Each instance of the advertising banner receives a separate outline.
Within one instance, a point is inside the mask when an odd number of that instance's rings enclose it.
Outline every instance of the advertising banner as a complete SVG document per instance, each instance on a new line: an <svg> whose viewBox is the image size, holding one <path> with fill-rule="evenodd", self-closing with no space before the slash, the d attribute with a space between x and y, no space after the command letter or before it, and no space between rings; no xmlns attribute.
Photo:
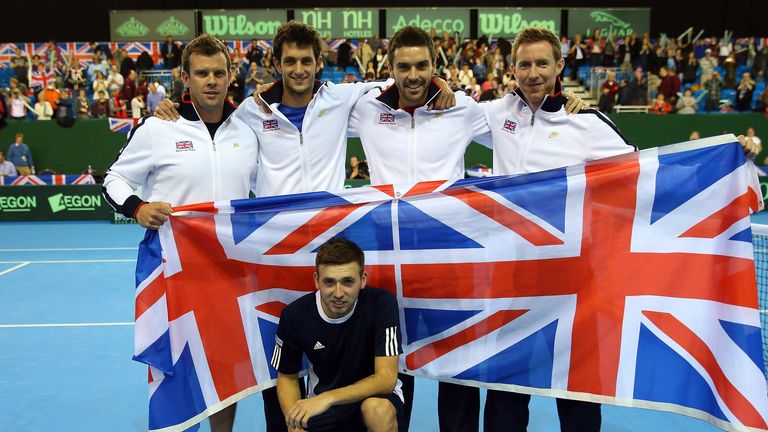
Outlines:
<svg viewBox="0 0 768 432"><path fill-rule="evenodd" d="M453 36L456 33L463 37L468 37L470 33L470 9L448 8L414 8L412 9L397 9L387 10L386 17L386 25L387 37L391 37L396 31L403 27L410 25L420 27L428 32L434 29L439 34L446 32Z"/></svg>
<svg viewBox="0 0 768 432"><path fill-rule="evenodd" d="M561 24L561 9L556 9L507 8L501 9L478 9L478 36L484 35L495 39L500 37L509 38L514 38L515 35L526 28L534 26L547 28L557 34L560 34Z"/></svg>
<svg viewBox="0 0 768 432"><path fill-rule="evenodd" d="M643 32L648 32L650 28L650 9L570 9L568 12L568 31L570 35L574 35L578 33L585 35L592 35L595 29L600 30L601 36L607 37L612 34L616 37L623 37L634 32L641 36Z"/></svg>
<svg viewBox="0 0 768 432"><path fill-rule="evenodd" d="M177 40L192 40L196 35L195 15L194 10L111 10L110 15L110 26L111 40L117 42L144 41L156 41L165 40L167 36L172 36Z"/></svg>
<svg viewBox="0 0 768 432"><path fill-rule="evenodd" d="M287 21L287 9L249 9L247 10L202 10L202 32L215 36L221 39L232 40L272 39L279 26Z"/></svg>
<svg viewBox="0 0 768 432"><path fill-rule="evenodd" d="M323 38L330 36L334 38L348 38L352 39L363 38L370 38L379 33L379 9L296 9L294 16L296 21L305 23L315 28Z"/></svg>
<svg viewBox="0 0 768 432"><path fill-rule="evenodd" d="M111 220L113 212L102 195L101 185L71 185L67 186L4 186L0 187L0 221L39 221L62 220Z"/></svg>

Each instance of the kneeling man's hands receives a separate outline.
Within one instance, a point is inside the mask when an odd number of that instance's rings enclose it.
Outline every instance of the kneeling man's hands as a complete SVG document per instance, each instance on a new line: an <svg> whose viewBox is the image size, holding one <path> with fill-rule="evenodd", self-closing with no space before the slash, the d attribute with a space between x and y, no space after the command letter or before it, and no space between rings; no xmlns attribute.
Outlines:
<svg viewBox="0 0 768 432"><path fill-rule="evenodd" d="M321 393L320 395L297 401L289 411L286 416L286 423L289 429L303 430L308 427L308 422L310 418L325 412L332 406L332 400Z"/></svg>

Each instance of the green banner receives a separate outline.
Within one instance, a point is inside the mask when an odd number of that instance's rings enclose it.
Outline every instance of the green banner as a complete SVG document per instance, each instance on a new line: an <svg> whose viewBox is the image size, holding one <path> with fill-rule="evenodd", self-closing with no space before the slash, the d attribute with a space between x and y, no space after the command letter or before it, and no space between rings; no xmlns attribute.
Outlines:
<svg viewBox="0 0 768 432"><path fill-rule="evenodd" d="M62 220L111 220L113 212L102 195L101 185L68 185L66 186L0 186L0 221L39 221Z"/></svg>
<svg viewBox="0 0 768 432"><path fill-rule="evenodd" d="M265 39L272 40L279 26L287 21L287 10L283 9L249 9L247 10L202 10L202 32L215 36L222 39L235 40Z"/></svg>
<svg viewBox="0 0 768 432"><path fill-rule="evenodd" d="M518 33L528 27L541 27L546 28L559 35L561 27L561 13L560 9L505 8L503 9L478 9L478 35L484 35L495 39L501 37L512 38Z"/></svg>
<svg viewBox="0 0 768 432"><path fill-rule="evenodd" d="M413 25L421 28L428 32L434 29L438 35L445 31L451 35L458 33L463 37L468 37L470 32L470 13L469 9L450 8L421 8L419 9L394 9L386 11L386 25L387 37L391 37L395 32L401 28L409 25Z"/></svg>
<svg viewBox="0 0 768 432"><path fill-rule="evenodd" d="M330 36L337 38L370 38L379 33L379 9L323 9L296 9L294 16L296 21L305 23L311 26L317 30L323 38Z"/></svg>
<svg viewBox="0 0 768 432"><path fill-rule="evenodd" d="M111 40L120 42L137 41L156 41L165 40L167 36L172 36L177 40L191 40L196 36L195 14L193 10L164 10L160 11L134 10L111 10L110 15L110 24Z"/></svg>
<svg viewBox="0 0 768 432"><path fill-rule="evenodd" d="M595 29L599 29L601 36L608 37L611 33L616 37L623 37L634 32L640 36L645 32L649 32L650 28L650 9L568 9L568 34L573 35L579 33L586 36L591 36Z"/></svg>

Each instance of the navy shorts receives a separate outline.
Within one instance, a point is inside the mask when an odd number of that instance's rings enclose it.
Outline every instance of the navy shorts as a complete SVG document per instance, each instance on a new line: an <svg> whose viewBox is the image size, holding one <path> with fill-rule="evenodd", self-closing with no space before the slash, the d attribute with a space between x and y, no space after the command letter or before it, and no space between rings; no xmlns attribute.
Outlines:
<svg viewBox="0 0 768 432"><path fill-rule="evenodd" d="M318 432L327 432L336 431L340 432L355 431L365 432L367 430L364 424L361 409L362 401L353 403L333 406L327 411L319 415L312 417L309 421L307 431ZM383 395L375 395L370 397L386 399L394 406L399 428L404 426L402 421L404 408L403 402L397 394L393 393Z"/></svg>

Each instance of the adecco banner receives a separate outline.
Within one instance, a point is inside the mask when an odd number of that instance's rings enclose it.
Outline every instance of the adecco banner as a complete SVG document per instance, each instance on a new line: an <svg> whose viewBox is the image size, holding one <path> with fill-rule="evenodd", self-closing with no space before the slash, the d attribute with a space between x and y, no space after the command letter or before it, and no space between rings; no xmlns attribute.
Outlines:
<svg viewBox="0 0 768 432"><path fill-rule="evenodd" d="M470 33L470 13L469 9L450 8L421 8L417 9L386 9L386 25L387 37L391 37L395 32L401 28L409 25L413 25L421 28L428 32L434 28L438 35L443 32L447 32L451 35L458 33L464 37L468 37Z"/></svg>
<svg viewBox="0 0 768 432"><path fill-rule="evenodd" d="M221 39L236 40L265 39L272 39L280 25L287 21L287 9L267 9L259 10L249 9L247 10L202 10L202 32L215 36Z"/></svg>
<svg viewBox="0 0 768 432"><path fill-rule="evenodd" d="M111 40L119 42L140 41L156 41L165 40L167 36L172 36L177 40L191 40L196 36L195 15L194 10L164 10L160 11L132 10L111 10L110 15Z"/></svg>
<svg viewBox="0 0 768 432"><path fill-rule="evenodd" d="M599 29L601 36L608 37L611 33L616 37L623 37L634 32L640 36L645 32L649 32L650 28L650 9L568 9L568 34L573 35L579 33L583 35L592 35L595 29Z"/></svg>
<svg viewBox="0 0 768 432"><path fill-rule="evenodd" d="M478 34L487 36L495 39L501 37L512 38L521 31L529 27L543 27L548 29L559 35L561 27L561 9L556 9L504 8L506 9L478 9Z"/></svg>
<svg viewBox="0 0 768 432"><path fill-rule="evenodd" d="M317 30L323 38L330 36L337 38L370 38L379 33L379 9L297 9L294 13L294 20L305 23L311 26Z"/></svg>
<svg viewBox="0 0 768 432"><path fill-rule="evenodd" d="M60 220L112 220L112 210L106 202L101 193L101 185L72 185L68 186L0 186L0 221L37 221Z"/></svg>

